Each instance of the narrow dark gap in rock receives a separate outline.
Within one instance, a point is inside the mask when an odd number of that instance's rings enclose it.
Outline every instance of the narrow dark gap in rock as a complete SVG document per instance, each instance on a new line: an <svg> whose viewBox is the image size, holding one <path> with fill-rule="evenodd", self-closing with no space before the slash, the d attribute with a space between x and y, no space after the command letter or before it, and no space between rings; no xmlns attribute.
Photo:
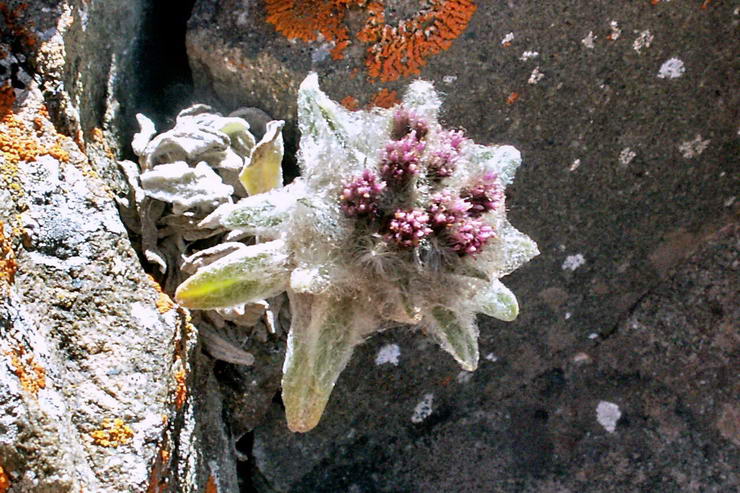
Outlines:
<svg viewBox="0 0 740 493"><path fill-rule="evenodd" d="M196 0L150 0L143 24L139 51L140 93L139 105L136 111L144 114L153 120L158 129L163 129L172 123L178 111L189 104L193 91L193 81L185 45L187 23Z"/></svg>

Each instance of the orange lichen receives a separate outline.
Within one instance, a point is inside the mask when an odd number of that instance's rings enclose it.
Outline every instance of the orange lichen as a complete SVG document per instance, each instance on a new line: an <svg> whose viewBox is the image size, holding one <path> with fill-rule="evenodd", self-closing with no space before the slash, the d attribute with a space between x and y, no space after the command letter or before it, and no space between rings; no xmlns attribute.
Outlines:
<svg viewBox="0 0 740 493"><path fill-rule="evenodd" d="M513 104L520 99L520 94L517 92L513 92L506 98L506 102L509 106Z"/></svg>
<svg viewBox="0 0 740 493"><path fill-rule="evenodd" d="M355 111L359 109L359 102L356 97L351 96L347 96L341 100L340 103L342 106L351 111Z"/></svg>
<svg viewBox="0 0 740 493"><path fill-rule="evenodd" d="M398 96L397 91L393 90L393 91L383 88L373 98L370 106L385 108L390 108L401 102Z"/></svg>
<svg viewBox="0 0 740 493"><path fill-rule="evenodd" d="M40 117L35 117L33 121L35 132L31 129L17 116L11 111L4 114L0 111L0 186L8 190L19 200L24 194L19 176L19 163L34 161L38 156L49 155L62 162L70 161L70 155L63 147L64 137L55 133L50 134L49 138L53 138L54 142L49 146L43 144L40 136L45 135L46 121L42 119L45 111L39 110Z"/></svg>
<svg viewBox="0 0 740 493"><path fill-rule="evenodd" d="M175 401L175 405L177 410L181 410L187 399L188 392L186 378L187 380L187 374L185 369L181 369L175 372L174 378L176 382Z"/></svg>
<svg viewBox="0 0 740 493"><path fill-rule="evenodd" d="M13 9L3 2L0 2L0 14L2 15L5 26L4 33L17 39L21 44L27 48L34 48L37 44L37 40L35 34L29 28L33 27L33 23L27 22L22 18L25 11L28 7L28 3L21 3Z"/></svg>
<svg viewBox="0 0 740 493"><path fill-rule="evenodd" d="M25 348L19 346L5 353L10 357L10 363L13 368L13 371L19 380L22 388L31 394L37 397L39 390L46 388L46 379L45 370L34 358L33 354L25 355Z"/></svg>
<svg viewBox="0 0 740 493"><path fill-rule="evenodd" d="M711 0L704 0L700 8L702 9L706 9L708 8L710 3L711 3Z"/></svg>
<svg viewBox="0 0 740 493"><path fill-rule="evenodd" d="M419 74L421 68L426 64L429 57L449 48L454 40L465 30L476 9L473 0L427 0L428 8L422 10L413 17L404 21L393 27L386 23L382 2L372 2L367 6L370 16L365 26L358 36L361 41L370 44L365 63L371 78L377 78L384 82Z"/></svg>
<svg viewBox="0 0 740 493"><path fill-rule="evenodd" d="M16 270L17 270L17 262L11 239L5 236L4 224L0 221L0 291L2 294L6 294L8 287L14 283Z"/></svg>
<svg viewBox="0 0 740 493"><path fill-rule="evenodd" d="M211 474L208 479L204 493L218 493L218 489L217 484L215 478L213 474Z"/></svg>
<svg viewBox="0 0 740 493"><path fill-rule="evenodd" d="M106 417L102 423L102 428L89 433L95 444L104 447L110 447L115 448L129 443L133 437L134 433L131 427L125 423L122 419L117 418L112 421Z"/></svg>
<svg viewBox="0 0 740 493"><path fill-rule="evenodd" d="M8 83L0 87L0 118L11 112L16 98L14 88Z"/></svg>
<svg viewBox="0 0 740 493"><path fill-rule="evenodd" d="M353 4L359 3L358 0L265 0L266 20L275 26L276 30L289 39L298 39L308 42L317 40L320 33L328 41L334 42L335 46L331 53L332 58L340 60L343 56L343 52L350 43L348 29L343 24L347 7Z"/></svg>
<svg viewBox="0 0 740 493"><path fill-rule="evenodd" d="M2 466L0 466L0 493L4 493L9 489L11 484L9 476Z"/></svg>
<svg viewBox="0 0 740 493"><path fill-rule="evenodd" d="M427 6L419 10L416 15L393 26L386 22L384 2L379 0L308 0L300 2L296 0L265 0L267 21L275 26L276 30L288 38L315 42L320 34L335 45L331 54L334 59L342 58L344 51L351 42L349 29L344 25L347 8L362 7L368 16L363 28L355 35L357 40L368 45L366 52L365 64L370 77L384 82L419 74L429 57L449 48L454 40L464 31L477 8L473 0L421 0Z"/></svg>
<svg viewBox="0 0 740 493"><path fill-rule="evenodd" d="M169 490L169 484L167 478L162 478L163 475L167 470L169 464L170 452L164 448L161 448L158 455L155 460L150 473L149 486L148 484L147 493L163 493Z"/></svg>
<svg viewBox="0 0 740 493"><path fill-rule="evenodd" d="M166 313L173 309L176 305L169 295L163 292L161 286L151 275L147 275L148 280L152 286L158 294L158 298L155 304L160 314Z"/></svg>

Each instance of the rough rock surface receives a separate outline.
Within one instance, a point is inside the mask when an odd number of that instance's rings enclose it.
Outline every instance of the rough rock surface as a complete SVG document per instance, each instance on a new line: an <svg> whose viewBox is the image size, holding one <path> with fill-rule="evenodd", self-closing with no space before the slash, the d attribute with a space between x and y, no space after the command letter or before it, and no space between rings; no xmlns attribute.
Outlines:
<svg viewBox="0 0 740 493"><path fill-rule="evenodd" d="M2 223L0 267L0 491L12 493L205 491L206 486L237 492L236 462L231 439L221 420L222 398L212 371L213 361L200 354L197 333L185 311L176 307L144 271L118 213L114 197L125 192L115 158L136 102L138 41L146 2L45 1L0 3L0 219Z"/></svg>
<svg viewBox="0 0 740 493"><path fill-rule="evenodd" d="M740 12L728 2L595 2L578 6L527 0L514 2L481 2L467 29L448 50L430 58L420 74L447 93L443 117L450 126L462 125L477 142L509 143L521 150L525 162L508 197L511 221L536 240L543 253L528 266L504 279L521 300L521 317L511 325L482 320L481 353L490 357L474 375L463 374L418 335L401 329L375 338L359 350L337 385L321 426L304 437L287 434L282 413L275 404L269 422L256 430L254 454L268 491L492 491L578 491L592 484L594 491L609 491L614 483L649 491L724 490L736 480L729 468L737 454L732 433L738 417L728 393L730 362L738 350L727 328L736 317L727 304L716 317L704 311L711 295L680 284L693 275L703 278L707 289L732 281L717 265L734 265L714 256L718 248L731 257L729 240L706 240L736 218L738 69L734 62ZM308 70L318 71L322 86L336 101L352 95L362 107L383 88L401 91L410 79L381 84L367 79L361 44L350 45L341 61L330 58L330 43L287 40L265 21L264 3L246 0L198 0L189 24L187 43L198 98L225 110L244 105L264 107L275 119L295 120L295 91ZM385 344L397 344L401 351L398 368L389 363L367 371ZM675 368L693 355L691 375L680 379ZM389 0L385 6L397 8L390 23L414 11ZM668 274L703 244L702 253L670 278ZM365 21L362 11L346 18L351 31ZM425 400L431 404L431 414L422 419Z"/></svg>
<svg viewBox="0 0 740 493"><path fill-rule="evenodd" d="M293 435L285 429L281 409L274 407L270 424L257 428L254 451L258 467L274 491L306 492L375 491L411 492L416 491L728 491L738 484L738 384L733 379L732 363L737 361L740 344L735 328L738 317L738 256L740 229L730 225L706 242L699 251L636 305L610 336L580 341L548 365L511 333L500 330L495 347L476 373L462 372L413 335L396 332L377 337L359 349L347 372L353 385L338 385L323 422L311 434ZM399 346L398 366L391 362L378 364L378 357L391 343ZM431 406L428 416L419 404L426 400Z"/></svg>

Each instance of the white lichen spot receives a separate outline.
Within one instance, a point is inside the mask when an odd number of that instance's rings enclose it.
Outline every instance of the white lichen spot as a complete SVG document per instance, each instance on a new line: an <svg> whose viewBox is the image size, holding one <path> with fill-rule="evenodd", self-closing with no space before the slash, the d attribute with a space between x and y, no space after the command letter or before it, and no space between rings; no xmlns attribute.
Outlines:
<svg viewBox="0 0 740 493"><path fill-rule="evenodd" d="M709 145L710 141L709 139L705 140L702 139L701 135L697 135L693 140L684 142L680 144L678 148L683 157L687 159L691 159L703 153Z"/></svg>
<svg viewBox="0 0 740 493"><path fill-rule="evenodd" d="M539 56L539 52L527 50L523 52L521 56L518 58L522 61L527 61L527 60L535 58Z"/></svg>
<svg viewBox="0 0 740 493"><path fill-rule="evenodd" d="M443 83L447 85L450 85L457 81L458 77L455 75L448 75L443 77Z"/></svg>
<svg viewBox="0 0 740 493"><path fill-rule="evenodd" d="M501 41L502 46L503 45L507 45L509 44L513 41L514 37L514 33L512 32L507 33Z"/></svg>
<svg viewBox="0 0 740 493"><path fill-rule="evenodd" d="M465 371L464 370L459 372L456 378L457 383L463 384L467 383L471 380L473 376L473 372Z"/></svg>
<svg viewBox="0 0 740 493"><path fill-rule="evenodd" d="M569 170L572 172L576 170L581 164L581 160L579 159L575 159L571 165L570 164Z"/></svg>
<svg viewBox="0 0 740 493"><path fill-rule="evenodd" d="M594 340L598 338L599 336L599 334L594 332L589 334L588 337L590 340Z"/></svg>
<svg viewBox="0 0 740 493"><path fill-rule="evenodd" d="M544 74L539 70L539 66L538 66L533 69L533 70L528 80L528 84L530 84L534 85L544 78Z"/></svg>
<svg viewBox="0 0 740 493"><path fill-rule="evenodd" d="M608 433L615 433L617 423L621 416L621 411L618 405L607 401L600 401L597 406L596 411L597 421Z"/></svg>
<svg viewBox="0 0 740 493"><path fill-rule="evenodd" d="M397 366L399 363L399 358L401 353L400 348L397 344L386 344L379 350L375 360L375 365L390 364Z"/></svg>
<svg viewBox="0 0 740 493"><path fill-rule="evenodd" d="M421 401L417 404L411 417L411 421L416 424L420 423L430 416L432 412L432 406L434 395L433 393L428 393L423 396Z"/></svg>
<svg viewBox="0 0 740 493"><path fill-rule="evenodd" d="M585 264L585 259L582 254L578 253L578 254L567 256L564 261L562 265L562 269L565 270L575 271L576 269Z"/></svg>
<svg viewBox="0 0 740 493"><path fill-rule="evenodd" d="M724 207L731 207L734 203L736 199L736 198L734 195L723 202Z"/></svg>
<svg viewBox="0 0 740 493"><path fill-rule="evenodd" d="M495 362L498 361L498 357L493 353L488 353L485 357L486 360L491 362Z"/></svg>
<svg viewBox="0 0 740 493"><path fill-rule="evenodd" d="M618 23L617 21L613 20L611 20L609 26L610 24L610 34L608 35L608 39L612 41L616 40L620 37L622 32L621 28L619 28Z"/></svg>
<svg viewBox="0 0 740 493"><path fill-rule="evenodd" d="M572 316L572 313L570 312L566 312L564 316L565 320L569 320Z"/></svg>
<svg viewBox="0 0 740 493"><path fill-rule="evenodd" d="M592 359L588 354L583 352L580 352L575 355L574 356L572 361L576 364L585 364L589 363L593 360Z"/></svg>
<svg viewBox="0 0 740 493"><path fill-rule="evenodd" d="M664 62L661 66L658 73L657 77L663 79L672 79L680 77L684 74L686 69L683 61L679 59L674 57Z"/></svg>
<svg viewBox="0 0 740 493"><path fill-rule="evenodd" d="M619 163L624 166L629 165L636 156L636 152L627 147L622 150L619 155Z"/></svg>
<svg viewBox="0 0 740 493"><path fill-rule="evenodd" d="M592 33L594 32L590 31L589 32L581 41L581 42L585 47L589 49L593 49L595 45L594 43L597 38L598 37Z"/></svg>
<svg viewBox="0 0 740 493"><path fill-rule="evenodd" d="M654 37L648 29L643 31L634 31L639 33L637 38L633 42L633 49L639 54L642 49L650 47L654 39Z"/></svg>

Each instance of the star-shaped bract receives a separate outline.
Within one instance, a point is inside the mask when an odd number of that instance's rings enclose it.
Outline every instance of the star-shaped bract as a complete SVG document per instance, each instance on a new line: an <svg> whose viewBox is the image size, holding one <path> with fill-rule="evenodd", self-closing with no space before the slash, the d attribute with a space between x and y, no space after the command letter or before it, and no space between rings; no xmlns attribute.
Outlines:
<svg viewBox="0 0 740 493"><path fill-rule="evenodd" d="M310 74L301 85L298 100L298 120L302 136L298 155L302 176L292 183L218 208L204 223L219 223L227 228L257 235L265 242L243 247L201 269L178 288L176 298L184 306L196 309L213 309L253 301L288 291L292 317L282 381L283 397L289 429L304 432L316 427L335 383L357 345L374 332L402 324L420 325L469 372L477 367L479 357L475 313L482 313L508 322L518 316L517 298L499 280L539 253L534 242L506 221L503 193L521 162L519 151L510 146L482 146L464 138L461 132L444 130L438 122L439 96L429 82L417 81L410 85L400 108L351 112L341 107L319 89L317 74Z"/></svg>

